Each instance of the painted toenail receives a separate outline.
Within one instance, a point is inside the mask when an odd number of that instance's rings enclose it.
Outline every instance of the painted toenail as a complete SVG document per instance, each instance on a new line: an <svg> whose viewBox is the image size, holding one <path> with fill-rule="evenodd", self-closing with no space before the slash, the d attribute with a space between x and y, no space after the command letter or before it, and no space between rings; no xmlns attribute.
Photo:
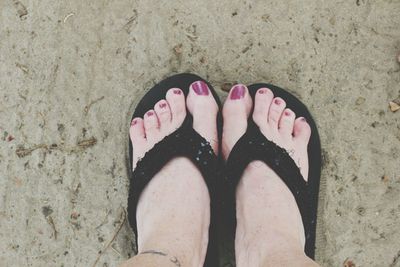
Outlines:
<svg viewBox="0 0 400 267"><path fill-rule="evenodd" d="M137 124L137 120L132 120L131 122L131 126L133 126Z"/></svg>
<svg viewBox="0 0 400 267"><path fill-rule="evenodd" d="M205 82L201 81L197 81L193 83L191 85L193 89L197 95L207 95L209 94L209 90L207 84Z"/></svg>
<svg viewBox="0 0 400 267"><path fill-rule="evenodd" d="M262 89L261 88L258 92L260 93L258 94L265 94L266 92L266 90Z"/></svg>
<svg viewBox="0 0 400 267"><path fill-rule="evenodd" d="M181 90L177 89L175 89L174 88L173 93L179 95L182 93Z"/></svg>
<svg viewBox="0 0 400 267"><path fill-rule="evenodd" d="M246 87L244 85L238 84L239 85L235 85L232 89L231 96L230 94L230 99L235 100L239 99L244 98L244 96L246 91Z"/></svg>
<svg viewBox="0 0 400 267"><path fill-rule="evenodd" d="M289 111L285 111L284 114L285 116L289 116L291 113Z"/></svg>
<svg viewBox="0 0 400 267"><path fill-rule="evenodd" d="M153 116L154 114L154 112L150 111L148 113L147 111L147 116Z"/></svg>
<svg viewBox="0 0 400 267"><path fill-rule="evenodd" d="M280 105L281 104L281 100L279 99L275 99L274 102L275 104Z"/></svg>
<svg viewBox="0 0 400 267"><path fill-rule="evenodd" d="M302 117L299 119L303 122L306 122L306 119L303 117Z"/></svg>
<svg viewBox="0 0 400 267"><path fill-rule="evenodd" d="M166 107L166 103L160 103L159 106L161 108L165 108Z"/></svg>

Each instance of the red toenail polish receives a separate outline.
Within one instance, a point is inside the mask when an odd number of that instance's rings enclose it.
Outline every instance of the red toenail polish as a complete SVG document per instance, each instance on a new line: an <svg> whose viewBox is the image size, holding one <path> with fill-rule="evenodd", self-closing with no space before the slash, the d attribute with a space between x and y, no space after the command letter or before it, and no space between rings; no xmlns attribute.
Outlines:
<svg viewBox="0 0 400 267"><path fill-rule="evenodd" d="M241 99L244 98L246 90L246 87L244 85L238 84L239 85L235 85L231 90L230 99L235 100Z"/></svg>
<svg viewBox="0 0 400 267"><path fill-rule="evenodd" d="M275 99L274 102L275 104L280 105L281 104L281 100L279 99Z"/></svg>
<svg viewBox="0 0 400 267"><path fill-rule="evenodd" d="M285 116L289 116L290 114L290 112L289 111L285 111L284 114Z"/></svg>
<svg viewBox="0 0 400 267"><path fill-rule="evenodd" d="M179 95L183 92L182 91L178 89L174 89L173 92L175 94Z"/></svg>
<svg viewBox="0 0 400 267"><path fill-rule="evenodd" d="M159 106L161 108L165 108L166 107L166 103L160 103Z"/></svg>
<svg viewBox="0 0 400 267"><path fill-rule="evenodd" d="M148 113L147 111L147 116L153 116L154 114L154 112L150 111Z"/></svg>
<svg viewBox="0 0 400 267"><path fill-rule="evenodd" d="M191 85L194 91L197 95L207 95L209 94L209 90L207 84L205 82L201 81L197 81L191 84Z"/></svg>
<svg viewBox="0 0 400 267"><path fill-rule="evenodd" d="M257 92L260 94L265 94L266 92L266 90L262 89L261 89Z"/></svg>
<svg viewBox="0 0 400 267"><path fill-rule="evenodd" d="M131 122L131 126L133 126L137 124L137 120L132 120Z"/></svg>

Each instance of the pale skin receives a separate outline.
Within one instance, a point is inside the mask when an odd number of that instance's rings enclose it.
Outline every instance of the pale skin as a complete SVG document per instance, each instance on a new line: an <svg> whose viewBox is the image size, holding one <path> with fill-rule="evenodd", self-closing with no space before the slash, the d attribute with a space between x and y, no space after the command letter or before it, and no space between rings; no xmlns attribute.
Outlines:
<svg viewBox="0 0 400 267"><path fill-rule="evenodd" d="M307 146L311 132L310 125L302 118L296 118L296 114L286 107L284 99L274 97L272 91L266 88L259 89L253 102L245 86L237 85L232 88L223 108L224 125L223 130L222 151L218 151L218 143L216 121L218 107L211 93L204 83L196 82L191 85L189 94L186 100L180 88L173 88L168 91L164 100L159 102L141 118L133 118L130 130L130 135L134 149L133 166L149 150L164 137L170 134L182 124L187 112L193 115L193 128L211 144L215 154L221 153L226 160L234 144L246 131L248 117L251 116L266 137L287 150L298 165L304 178L308 177L308 165ZM137 210L138 242L138 254L122 264L122 267L182 266L198 267L203 266L208 242L208 229L210 221L210 198L203 177L191 161L184 158L175 158L163 167L147 186L140 197ZM304 231L299 211L293 196L281 179L263 162L253 161L245 170L237 188L236 197L236 210L237 224L235 244L236 266L320 266L304 254ZM250 112L254 104L254 112Z"/></svg>

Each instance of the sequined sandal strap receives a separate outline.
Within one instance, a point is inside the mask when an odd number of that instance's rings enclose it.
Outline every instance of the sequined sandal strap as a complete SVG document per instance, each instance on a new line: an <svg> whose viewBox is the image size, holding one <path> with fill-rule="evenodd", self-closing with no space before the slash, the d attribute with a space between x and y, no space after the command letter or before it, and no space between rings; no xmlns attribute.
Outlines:
<svg viewBox="0 0 400 267"><path fill-rule="evenodd" d="M225 201L235 203L235 191L243 172L249 163L257 160L265 162L282 180L290 190L295 198L301 214L306 234L311 232L308 230L312 228L315 221L309 217L313 215L308 211L313 209L310 195L309 188L302 176L298 167L286 150L265 138L258 127L250 120L247 131L239 140L234 147L231 152L226 165L226 175L227 173L226 183L229 189L229 198ZM225 202L226 211L228 212L231 219L235 212L235 207Z"/></svg>

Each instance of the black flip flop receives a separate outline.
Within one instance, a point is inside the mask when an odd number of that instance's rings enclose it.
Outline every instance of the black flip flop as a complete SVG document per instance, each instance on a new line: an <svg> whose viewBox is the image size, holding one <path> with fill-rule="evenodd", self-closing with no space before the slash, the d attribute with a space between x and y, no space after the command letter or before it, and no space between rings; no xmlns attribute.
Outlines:
<svg viewBox="0 0 400 267"><path fill-rule="evenodd" d="M129 139L129 168L130 184L128 202L128 216L129 222L135 234L137 244L137 231L136 210L138 201L141 193L152 178L159 172L162 167L172 159L179 156L185 157L191 160L199 170L204 178L209 191L211 202L211 218L209 234L209 241L206 259L204 266L214 267L218 265L218 256L216 247L215 228L215 223L213 219L215 217L216 193L216 182L220 174L220 157L215 155L209 143L193 129L192 124L193 119L188 111L187 115L181 127L166 137L158 143L149 151L145 155L138 163L134 171L132 171L133 148ZM194 81L205 81L220 108L221 104L217 94L210 84L199 76L193 74L185 73L172 76L163 80L147 92L138 104L132 117L143 117L148 110L153 109L154 105L161 99L165 99L166 93L170 88L180 88L186 97L189 92L189 87ZM217 118L218 139L221 140L222 127L222 115L219 110Z"/></svg>
<svg viewBox="0 0 400 267"><path fill-rule="evenodd" d="M305 248L305 254L311 258L314 258L315 250L316 224L320 176L321 172L321 150L320 141L316 124L307 108L301 101L291 94L283 89L270 84L257 83L249 86L248 88L253 100L258 89L263 88L268 88L272 90L275 97L281 97L287 103L287 107L291 109L295 112L297 117L304 117L311 127L311 136L308 146L309 170L308 183L303 178L299 169L286 150L269 141L261 132L250 116L246 133L240 138L233 148L228 158L226 165L226 179L225 184L227 184L229 193L223 204L227 218L225 222L232 233L236 227L235 206L235 196L236 188L246 166L251 162L255 160L259 160L263 161L276 172L293 194L299 208L305 230L306 239Z"/></svg>

